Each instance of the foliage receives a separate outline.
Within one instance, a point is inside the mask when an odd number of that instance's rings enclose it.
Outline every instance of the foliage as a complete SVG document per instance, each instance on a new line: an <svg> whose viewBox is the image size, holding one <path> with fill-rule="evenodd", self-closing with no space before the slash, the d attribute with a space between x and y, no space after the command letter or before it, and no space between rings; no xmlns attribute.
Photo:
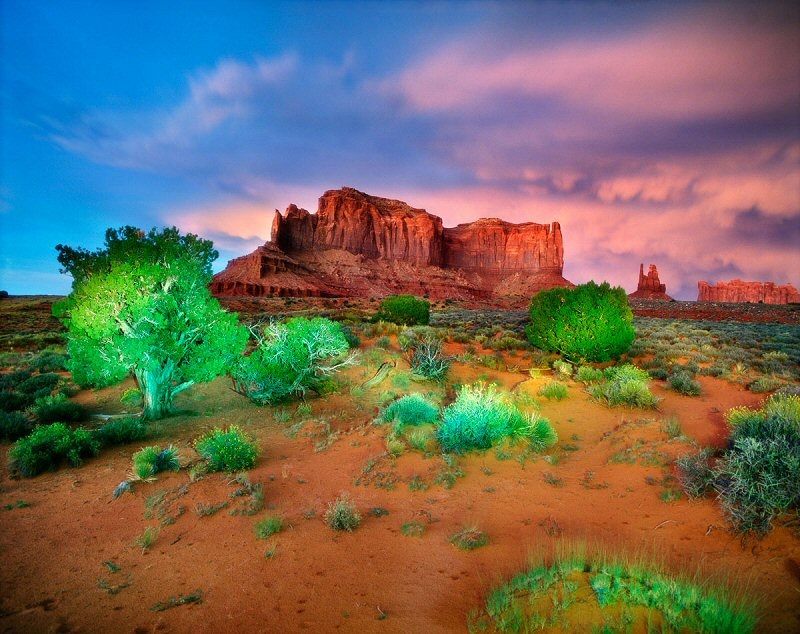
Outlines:
<svg viewBox="0 0 800 634"><path fill-rule="evenodd" d="M349 499L349 495L345 492L340 495L335 501L328 503L328 507L324 515L324 520L327 525L334 530L351 532L360 525L361 517L354 503Z"/></svg>
<svg viewBox="0 0 800 634"><path fill-rule="evenodd" d="M571 377L573 373L573 368L572 364L561 359L555 359L552 364L553 369L556 374L561 377L567 379Z"/></svg>
<svg viewBox="0 0 800 634"><path fill-rule="evenodd" d="M106 235L106 248L92 253L59 245L59 261L75 279L71 296L53 306L53 312L68 328L69 369L78 385L111 386L132 373L144 398L143 418L156 419L168 413L177 394L198 382L207 382L226 370L245 347L247 331L237 323L236 315L227 313L209 293L210 265L216 253L209 242L192 235L182 236L173 228L159 233L154 229L147 236L129 226L117 232L109 230Z"/></svg>
<svg viewBox="0 0 800 634"><path fill-rule="evenodd" d="M399 434L405 426L415 426L437 422L439 415L439 408L418 393L411 393L394 401L382 410L378 420L384 423L394 423L393 430Z"/></svg>
<svg viewBox="0 0 800 634"><path fill-rule="evenodd" d="M533 345L547 351L559 352L565 357L572 360L605 361L617 358L629 349L634 339L633 316L623 288L611 288L607 282L598 286L594 281L572 288L556 288L540 292L532 298L529 310L531 322L526 329L527 336Z"/></svg>
<svg viewBox="0 0 800 634"><path fill-rule="evenodd" d="M489 540L487 535L477 527L471 526L464 528L450 537L449 542L461 550L474 550L487 544Z"/></svg>
<svg viewBox="0 0 800 634"><path fill-rule="evenodd" d="M389 296L381 302L375 320L381 320L403 325L428 324L430 317L430 302L424 299L417 298L411 295L403 294Z"/></svg>
<svg viewBox="0 0 800 634"><path fill-rule="evenodd" d="M604 378L604 374L602 370L598 368L594 368L590 366L582 365L578 367L575 378L582 383L592 383L600 381Z"/></svg>
<svg viewBox="0 0 800 634"><path fill-rule="evenodd" d="M216 428L195 440L194 447L200 456L206 460L208 470L212 472L218 471L235 472L250 470L255 464L258 453L258 449L255 441L249 438L246 433L237 426L232 425L224 429Z"/></svg>
<svg viewBox="0 0 800 634"><path fill-rule="evenodd" d="M681 456L675 460L677 471L678 479L685 493L691 498L702 497L714 483L714 472L709 461L713 455L713 451L707 448L703 448L698 452Z"/></svg>
<svg viewBox="0 0 800 634"><path fill-rule="evenodd" d="M684 395L695 396L702 394L702 388L699 382L698 383L688 371L678 371L670 375L668 381L671 388Z"/></svg>
<svg viewBox="0 0 800 634"><path fill-rule="evenodd" d="M278 516L267 516L256 524L254 528L257 539L265 539L279 532L283 529L283 519Z"/></svg>
<svg viewBox="0 0 800 634"><path fill-rule="evenodd" d="M538 394L550 400L560 401L568 397L568 389L566 384L558 381L551 381L541 387Z"/></svg>
<svg viewBox="0 0 800 634"><path fill-rule="evenodd" d="M451 359L442 353L442 340L437 338L424 337L413 348L409 360L412 372L427 379L440 381L446 376L451 364Z"/></svg>
<svg viewBox="0 0 800 634"><path fill-rule="evenodd" d="M800 396L776 394L769 398L762 409L735 408L729 411L727 418L731 429L731 446L716 464L714 485L719 494L723 509L736 530L764 534L769 531L774 516L800 506Z"/></svg>
<svg viewBox="0 0 800 634"><path fill-rule="evenodd" d="M148 481L152 480L157 473L165 471L178 471L180 467L177 451L171 444L162 450L159 446L148 446L135 453L132 458L132 473L135 479Z"/></svg>
<svg viewBox="0 0 800 634"><path fill-rule="evenodd" d="M494 385L486 385L480 382L473 385L462 386L455 401L444 410L442 423L437 430L438 439L444 451L459 453L473 449L487 449L506 438L535 441L538 450L554 444L557 440L556 433L545 419L526 416L511 402L508 393L499 392Z"/></svg>
<svg viewBox="0 0 800 634"><path fill-rule="evenodd" d="M30 367L41 373L56 372L66 370L66 364L68 360L67 355L50 351L44 351L35 357L30 363Z"/></svg>
<svg viewBox="0 0 800 634"><path fill-rule="evenodd" d="M32 433L18 440L9 451L9 462L11 469L17 471L26 477L32 477L46 470L55 470L65 458L71 466L81 466L84 458L99 454L99 444L88 431L81 428L72 430L61 422L36 427Z"/></svg>
<svg viewBox="0 0 800 634"><path fill-rule="evenodd" d="M29 434L33 428L33 424L29 418L21 412L15 411L8 412L0 411L0 439L7 441L15 441Z"/></svg>
<svg viewBox="0 0 800 634"><path fill-rule="evenodd" d="M273 322L266 326L255 350L247 357L240 358L233 372L235 390L260 404L272 404L293 396L304 396L308 390L319 391L331 375L354 361L354 356L346 356L349 346L339 324L322 317L313 318L297 317L282 323Z"/></svg>
<svg viewBox="0 0 800 634"><path fill-rule="evenodd" d="M626 364L619 366L608 367L604 372L604 381L589 386L589 393L596 400L605 401L611 406L626 405L631 407L648 408L653 408L657 406L658 400L649 390L650 377L647 372L630 364Z"/></svg>
<svg viewBox="0 0 800 634"><path fill-rule="evenodd" d="M140 420L133 417L126 417L109 421L93 432L95 438L99 441L102 446L110 446L130 443L136 441L141 440L147 436L147 426Z"/></svg>
<svg viewBox="0 0 800 634"><path fill-rule="evenodd" d="M75 422L85 420L87 416L87 412L84 407L67 399L63 394L57 394L53 396L49 395L38 398L33 407L33 411L40 424L46 424L54 422Z"/></svg>
<svg viewBox="0 0 800 634"><path fill-rule="evenodd" d="M756 624L756 608L753 601L743 596L737 596L720 587L712 587L684 577L669 575L656 565L598 556L591 558L579 553L571 555L561 555L552 565L536 564L490 592L481 616L473 616L469 631L489 629L501 632L533 631L557 623L560 631L650 631L650 621L664 622L658 631L725 633L745 633L753 631ZM587 602L589 596L593 596L600 610L600 619L593 622L586 620L591 611L578 609L571 613L570 605ZM619 622L625 626L609 627L609 620L619 615Z"/></svg>

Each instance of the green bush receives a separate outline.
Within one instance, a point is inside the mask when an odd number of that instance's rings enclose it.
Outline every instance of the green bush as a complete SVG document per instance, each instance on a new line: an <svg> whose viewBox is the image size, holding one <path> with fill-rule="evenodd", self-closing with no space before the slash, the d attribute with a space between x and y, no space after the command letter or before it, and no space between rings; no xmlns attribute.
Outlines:
<svg viewBox="0 0 800 634"><path fill-rule="evenodd" d="M23 409L32 403L32 399L26 395L21 394L17 392L8 390L8 391L0 391L0 411L7 412L12 412Z"/></svg>
<svg viewBox="0 0 800 634"><path fill-rule="evenodd" d="M162 450L159 446L148 446L135 453L132 458L132 473L135 479L148 481L153 479L156 474L165 471L178 471L180 466L177 449L171 445Z"/></svg>
<svg viewBox="0 0 800 634"><path fill-rule="evenodd" d="M20 473L26 477L32 477L46 470L55 470L65 458L71 466L80 466L83 462L83 458L99 454L99 444L88 431L81 428L71 430L61 422L36 427L31 434L18 440L9 451L9 461L11 469Z"/></svg>
<svg viewBox="0 0 800 634"><path fill-rule="evenodd" d="M36 397L51 393L60 380L60 376L54 373L46 373L32 376L18 384L16 388L18 392L28 395L33 395Z"/></svg>
<svg viewBox="0 0 800 634"><path fill-rule="evenodd" d="M87 416L87 412L85 408L79 404L71 401L63 394L57 394L53 396L48 395L37 399L33 407L33 411L40 424L46 424L54 422L75 422L85 420Z"/></svg>
<svg viewBox="0 0 800 634"><path fill-rule="evenodd" d="M249 356L240 359L233 371L235 390L260 404L273 404L294 396L303 396L309 390L320 391L325 383L333 373L353 362L353 356L347 356L349 346L339 324L321 317L310 319L298 316L283 323L272 323L264 329L264 334L257 347Z"/></svg>
<svg viewBox="0 0 800 634"><path fill-rule="evenodd" d="M439 419L439 408L418 393L411 393L394 401L382 410L378 420L384 423L394 423L394 431L399 434L405 426L415 426L433 423Z"/></svg>
<svg viewBox="0 0 800 634"><path fill-rule="evenodd" d="M225 429L216 428L200 437L194 442L194 446L199 455L206 460L208 470L212 472L219 471L236 472L249 470L255 466L258 450L256 443L252 440L237 426L232 426Z"/></svg>
<svg viewBox="0 0 800 634"><path fill-rule="evenodd" d="M557 435L546 419L526 416L512 403L507 393L498 392L494 385L487 386L481 382L474 385L462 387L455 401L444 410L442 423L437 430L437 436L444 452L460 453L474 449L487 449L507 438L512 439L528 439L536 449L541 450L557 442Z"/></svg>
<svg viewBox="0 0 800 634"><path fill-rule="evenodd" d="M668 382L671 388L684 395L695 396L702 394L702 388L699 382L694 379L690 372L680 370L669 376Z"/></svg>
<svg viewBox="0 0 800 634"><path fill-rule="evenodd" d="M132 417L124 417L126 418L115 419L110 421L94 431L95 438L99 441L102 446L111 446L125 444L144 439L147 435L147 427L140 419Z"/></svg>
<svg viewBox="0 0 800 634"><path fill-rule="evenodd" d="M435 338L431 338L425 337L414 347L409 360L412 372L425 378L438 381L444 379L451 365L451 359L443 354L442 349L442 340Z"/></svg>
<svg viewBox="0 0 800 634"><path fill-rule="evenodd" d="M576 378L579 382L587 383L592 383L600 381L604 378L603 370L584 365L582 365L577 369Z"/></svg>
<svg viewBox="0 0 800 634"><path fill-rule="evenodd" d="M763 534L769 531L774 516L800 506L800 397L795 395L777 394L769 398L761 410L753 410L743 407L734 408L728 412L727 419L731 429L731 445L718 462L715 471L715 487L719 493L723 509L736 530Z"/></svg>
<svg viewBox="0 0 800 634"><path fill-rule="evenodd" d="M68 360L68 355L49 351L44 351L34 358L29 366L41 373L62 371L66 370L66 364Z"/></svg>
<svg viewBox="0 0 800 634"><path fill-rule="evenodd" d="M282 518L278 516L268 516L256 523L254 527L255 534L258 539L266 539L271 536L280 532L283 528L284 523Z"/></svg>
<svg viewBox="0 0 800 634"><path fill-rule="evenodd" d="M26 415L21 412L15 411L10 412L0 411L0 439L7 441L15 441L29 434L33 430L33 425Z"/></svg>
<svg viewBox="0 0 800 634"><path fill-rule="evenodd" d="M589 386L589 393L595 400L604 401L611 406L626 405L631 407L648 408L655 408L659 401L649 390L648 386L650 378L647 372L630 364L608 367L604 372L604 381Z"/></svg>
<svg viewBox="0 0 800 634"><path fill-rule="evenodd" d="M693 454L687 454L676 458L675 463L677 469L678 479L685 493L691 498L701 497L710 489L714 482L714 472L711 466L710 461L714 452L706 447Z"/></svg>
<svg viewBox="0 0 800 634"><path fill-rule="evenodd" d="M354 503L349 498L348 493L344 493L333 502L329 502L327 510L324 516L324 520L327 525L334 530L351 532L360 525L361 517Z"/></svg>
<svg viewBox="0 0 800 634"><path fill-rule="evenodd" d="M540 292L532 299L529 310L531 322L526 329L527 336L533 345L543 350L561 353L565 357L572 360L605 361L617 358L629 349L634 339L633 316L623 288L611 288L607 282L600 285L590 282L571 289L556 288Z"/></svg>
<svg viewBox="0 0 800 634"><path fill-rule="evenodd" d="M551 381L540 388L538 394L550 400L560 401L568 397L568 389L566 384L558 381Z"/></svg>
<svg viewBox="0 0 800 634"><path fill-rule="evenodd" d="M389 296L381 302L375 320L381 320L403 325L428 324L430 316L430 304L427 300L417 298L411 295L404 294Z"/></svg>
<svg viewBox="0 0 800 634"><path fill-rule="evenodd" d="M749 384L748 388L751 392L760 394L763 393L772 392L778 389L784 385L783 381L775 377L769 376L761 376Z"/></svg>

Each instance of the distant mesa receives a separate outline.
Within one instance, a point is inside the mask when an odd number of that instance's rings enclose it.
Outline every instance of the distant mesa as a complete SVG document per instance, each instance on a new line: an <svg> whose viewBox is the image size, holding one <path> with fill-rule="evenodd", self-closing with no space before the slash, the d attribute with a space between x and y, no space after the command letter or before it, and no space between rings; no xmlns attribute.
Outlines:
<svg viewBox="0 0 800 634"><path fill-rule="evenodd" d="M748 282L737 279L727 282L719 282L713 285L705 281L698 281L698 302L749 303L782 304L800 303L800 294L792 284L778 285L772 282Z"/></svg>
<svg viewBox="0 0 800 634"><path fill-rule="evenodd" d="M452 228L444 228L441 218L400 201L372 196L349 187L324 192L315 214L291 204L283 214L276 210L272 222L271 240L247 255L229 261L227 268L213 277L212 292L218 296L336 297L361 296L384 296L396 293L409 293L434 299L492 299L516 296L529 298L542 289L573 286L563 276L563 242L559 223L543 224L530 223L514 224L495 218L482 219Z"/></svg>
<svg viewBox="0 0 800 634"><path fill-rule="evenodd" d="M645 276L642 262L640 266L639 278L637 290L629 295L630 298L667 300L672 301L672 298L666 294L666 285L660 282L657 268L655 264L650 264L648 272Z"/></svg>

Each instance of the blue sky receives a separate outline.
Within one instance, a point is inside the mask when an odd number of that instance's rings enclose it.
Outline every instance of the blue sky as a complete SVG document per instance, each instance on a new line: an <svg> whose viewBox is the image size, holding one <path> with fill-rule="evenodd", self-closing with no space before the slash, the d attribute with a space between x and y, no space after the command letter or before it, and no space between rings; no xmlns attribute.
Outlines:
<svg viewBox="0 0 800 634"><path fill-rule="evenodd" d="M258 2L47 2L4 0L0 7L0 287L14 294L67 293L71 279L58 273L55 244L99 247L106 227L173 225L213 239L221 253L216 269L268 239L272 210L294 203L313 211L322 192L347 184L376 195L399 198L443 217L446 227L491 215L516 222L561 222L565 244L565 276L572 281L607 280L634 290L640 262L656 263L670 294L681 299L696 299L696 282L739 279L800 283L800 11L790 3Z"/></svg>

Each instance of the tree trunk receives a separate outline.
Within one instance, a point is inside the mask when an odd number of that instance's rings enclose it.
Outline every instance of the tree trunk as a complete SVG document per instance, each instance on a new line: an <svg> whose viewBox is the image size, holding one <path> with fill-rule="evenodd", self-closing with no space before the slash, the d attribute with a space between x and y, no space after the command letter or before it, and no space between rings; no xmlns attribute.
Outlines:
<svg viewBox="0 0 800 634"><path fill-rule="evenodd" d="M142 420L156 420L164 417L171 410L172 402L171 376L164 372L160 373L149 371L136 371L135 375L143 396L143 405Z"/></svg>

